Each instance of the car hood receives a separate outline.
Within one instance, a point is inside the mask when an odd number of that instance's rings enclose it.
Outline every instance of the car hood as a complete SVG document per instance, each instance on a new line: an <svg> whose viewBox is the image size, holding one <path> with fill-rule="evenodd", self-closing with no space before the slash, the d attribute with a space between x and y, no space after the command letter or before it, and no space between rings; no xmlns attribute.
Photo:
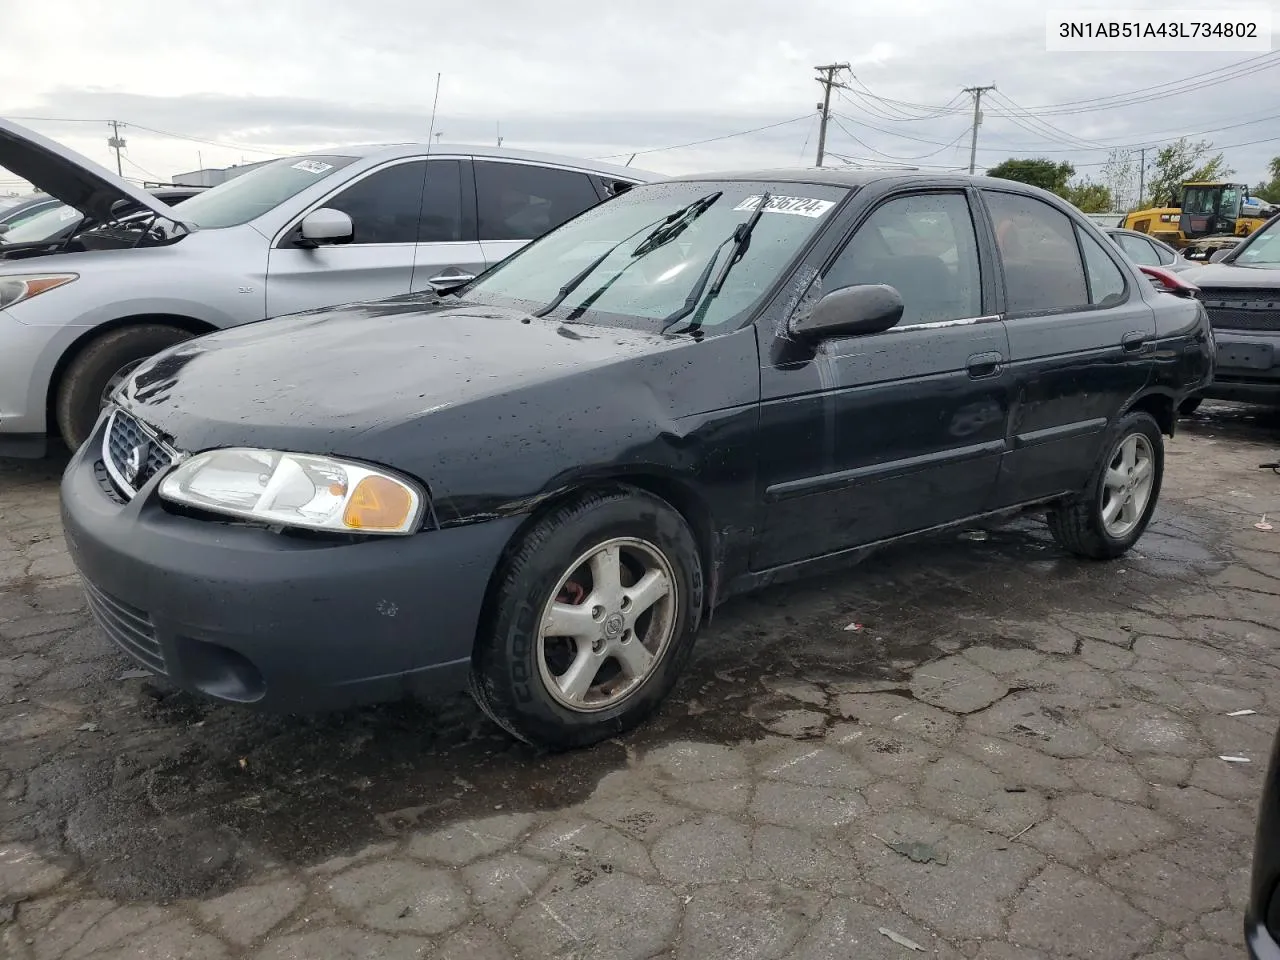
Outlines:
<svg viewBox="0 0 1280 960"><path fill-rule="evenodd" d="M434 301L429 294L411 296L298 314L229 329L179 344L144 363L126 383L119 403L168 436L177 447L192 452L219 446L252 445L324 453L350 449L356 437L472 401L514 391L635 356L653 354L677 346L677 339L628 329L564 324L514 310Z"/></svg>
<svg viewBox="0 0 1280 960"><path fill-rule="evenodd" d="M0 166L29 182L42 191L96 220L109 220L113 206L122 199L130 199L146 209L172 220L177 220L171 207L103 167L50 139L11 121L0 119Z"/></svg>
<svg viewBox="0 0 1280 960"><path fill-rule="evenodd" d="M1274 287L1280 288L1280 268L1239 266L1219 263L1204 266L1183 272L1184 278L1202 288L1215 289Z"/></svg>

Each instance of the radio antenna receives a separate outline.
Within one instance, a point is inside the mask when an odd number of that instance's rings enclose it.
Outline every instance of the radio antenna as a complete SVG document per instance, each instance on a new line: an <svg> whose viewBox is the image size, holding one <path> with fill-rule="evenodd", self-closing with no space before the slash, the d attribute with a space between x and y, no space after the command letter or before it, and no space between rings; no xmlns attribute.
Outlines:
<svg viewBox="0 0 1280 960"><path fill-rule="evenodd" d="M439 95L441 79L441 73L438 72L435 88L432 111L430 120L429 135L427 141L427 153L430 154L431 143L434 135L434 131Z"/></svg>

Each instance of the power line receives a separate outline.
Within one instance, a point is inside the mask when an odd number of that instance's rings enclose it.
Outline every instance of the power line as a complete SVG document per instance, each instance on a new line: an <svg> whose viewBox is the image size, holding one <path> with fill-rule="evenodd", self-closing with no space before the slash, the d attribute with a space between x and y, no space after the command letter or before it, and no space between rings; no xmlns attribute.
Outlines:
<svg viewBox="0 0 1280 960"><path fill-rule="evenodd" d="M800 161L802 162L807 151L809 142L812 136L814 128L818 119L818 115L816 112L812 121L807 129L806 135L800 151Z"/></svg>
<svg viewBox="0 0 1280 960"><path fill-rule="evenodd" d="M1035 106L1026 109L1038 112L1054 110L1086 104L1094 104L1117 99L1124 100L1210 77L1222 73L1228 73L1232 75L1219 78L1213 82L1233 79L1241 75L1247 75L1252 69L1239 74L1234 72L1260 61L1271 61L1256 68L1263 69L1276 65L1275 52L1268 52L1222 67L1181 78L1100 98L1093 97Z"/></svg>
<svg viewBox="0 0 1280 960"><path fill-rule="evenodd" d="M879 118L897 122L908 122L931 119L963 112L956 104L963 98L963 92L957 93L951 100L939 107L911 103L875 95L864 82L852 75L853 80L862 90L850 90L858 97L879 101L887 106ZM902 107L930 111L920 116L908 116ZM893 116L886 111L890 105L897 110L900 116Z"/></svg>
<svg viewBox="0 0 1280 960"><path fill-rule="evenodd" d="M225 149L262 154L278 158L289 156L289 154L284 154L240 144L218 141L154 128L134 123L129 125L133 128L164 136L221 147Z"/></svg>
<svg viewBox="0 0 1280 960"><path fill-rule="evenodd" d="M1094 101L1086 105L1054 108L1026 108L1027 112L1039 117L1076 115L1136 106L1202 90L1280 66L1280 54L1267 54L1262 56L1274 58L1218 77L1189 83L1185 79L1176 86L1172 86L1140 96L1131 95L1115 95Z"/></svg>
<svg viewBox="0 0 1280 960"><path fill-rule="evenodd" d="M125 161L138 170L153 181L160 182L165 182L166 178L164 178L143 167L131 158L131 157L126 151L124 157Z"/></svg>
<svg viewBox="0 0 1280 960"><path fill-rule="evenodd" d="M1223 151L1243 147L1275 142L1280 141L1280 136L1271 137L1238 143L1221 145L1214 145L1215 150ZM1073 164L1077 167L1091 167L1104 166L1110 161L1090 161L1092 162Z"/></svg>
<svg viewBox="0 0 1280 960"><path fill-rule="evenodd" d="M279 158L289 155L240 144L220 141L154 128L136 123L119 121L121 126L128 126L158 135L216 146L231 150L264 154ZM27 122L72 123L99 123L104 121L97 119L33 116L9 116L8 119ZM117 121L107 120L107 124Z"/></svg>
<svg viewBox="0 0 1280 960"><path fill-rule="evenodd" d="M896 161L911 162L936 156L957 145L970 132L967 128L949 143L942 144L938 149L922 155L906 157L889 154L869 145L850 132L840 121L840 115L833 114L832 118L837 127L847 136L864 149L883 158Z"/></svg>
<svg viewBox="0 0 1280 960"><path fill-rule="evenodd" d="M596 160L606 160L629 156L659 152L677 149L730 139L784 126L809 119L811 115L807 113L805 115L750 129L679 144L643 149L632 152L625 152L592 158Z"/></svg>
<svg viewBox="0 0 1280 960"><path fill-rule="evenodd" d="M1182 94L1201 90L1260 72L1280 65L1280 51L1260 54L1226 66L1149 86L1110 95L1018 108L1023 113L1035 116L1068 115L1096 112L1143 104ZM866 84L859 80L862 91L855 91L859 96L897 110L901 115L906 110L925 111L923 116L884 116L880 118L899 121L920 120L964 112L955 103L956 97L942 105L913 103L875 94ZM1005 116L1003 112L992 111L991 116Z"/></svg>
<svg viewBox="0 0 1280 960"><path fill-rule="evenodd" d="M1059 138L1061 142L1082 147L1086 149L1099 146L1099 141L1091 141L1063 130L1032 114L1001 91L995 90L993 94L998 104L1002 102L1009 108L1025 116L1033 126L1029 127L1015 114L998 113L994 114L1008 119L1040 136L1045 137L1044 131L1049 131L1049 137Z"/></svg>

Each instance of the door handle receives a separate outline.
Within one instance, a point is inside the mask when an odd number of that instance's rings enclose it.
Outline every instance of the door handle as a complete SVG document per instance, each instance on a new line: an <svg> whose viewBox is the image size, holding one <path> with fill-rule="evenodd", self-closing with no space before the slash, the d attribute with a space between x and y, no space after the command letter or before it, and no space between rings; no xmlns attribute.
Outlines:
<svg viewBox="0 0 1280 960"><path fill-rule="evenodd" d="M474 279L476 275L454 268L452 272L443 272L428 279L427 283L435 289L460 286Z"/></svg>
<svg viewBox="0 0 1280 960"><path fill-rule="evenodd" d="M975 379L987 378L999 374L1003 368L1003 356L997 352L972 355L968 358L967 365L969 376Z"/></svg>
<svg viewBox="0 0 1280 960"><path fill-rule="evenodd" d="M1150 338L1148 334L1141 332L1132 332L1123 336L1121 343L1123 350L1127 352L1146 352L1150 344Z"/></svg>

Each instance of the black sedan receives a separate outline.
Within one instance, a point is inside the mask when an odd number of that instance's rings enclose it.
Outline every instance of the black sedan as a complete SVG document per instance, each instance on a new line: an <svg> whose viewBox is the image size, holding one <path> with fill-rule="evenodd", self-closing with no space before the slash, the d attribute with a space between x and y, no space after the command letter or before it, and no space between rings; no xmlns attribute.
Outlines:
<svg viewBox="0 0 1280 960"><path fill-rule="evenodd" d="M1199 302L1159 291L1083 216L1053 195L1008 180L806 170L689 178L638 187L575 218L463 287L269 320L185 342L145 363L118 391L62 479L67 542L102 630L135 660L183 688L228 702L294 712L466 687L497 722L517 736L552 748L588 744L632 727L665 696L688 659L696 630L715 605L742 591L863 557L877 546L987 518L1037 511L1066 550L1101 561L1123 555L1142 534L1155 507L1177 403L1211 376L1213 343Z"/></svg>

